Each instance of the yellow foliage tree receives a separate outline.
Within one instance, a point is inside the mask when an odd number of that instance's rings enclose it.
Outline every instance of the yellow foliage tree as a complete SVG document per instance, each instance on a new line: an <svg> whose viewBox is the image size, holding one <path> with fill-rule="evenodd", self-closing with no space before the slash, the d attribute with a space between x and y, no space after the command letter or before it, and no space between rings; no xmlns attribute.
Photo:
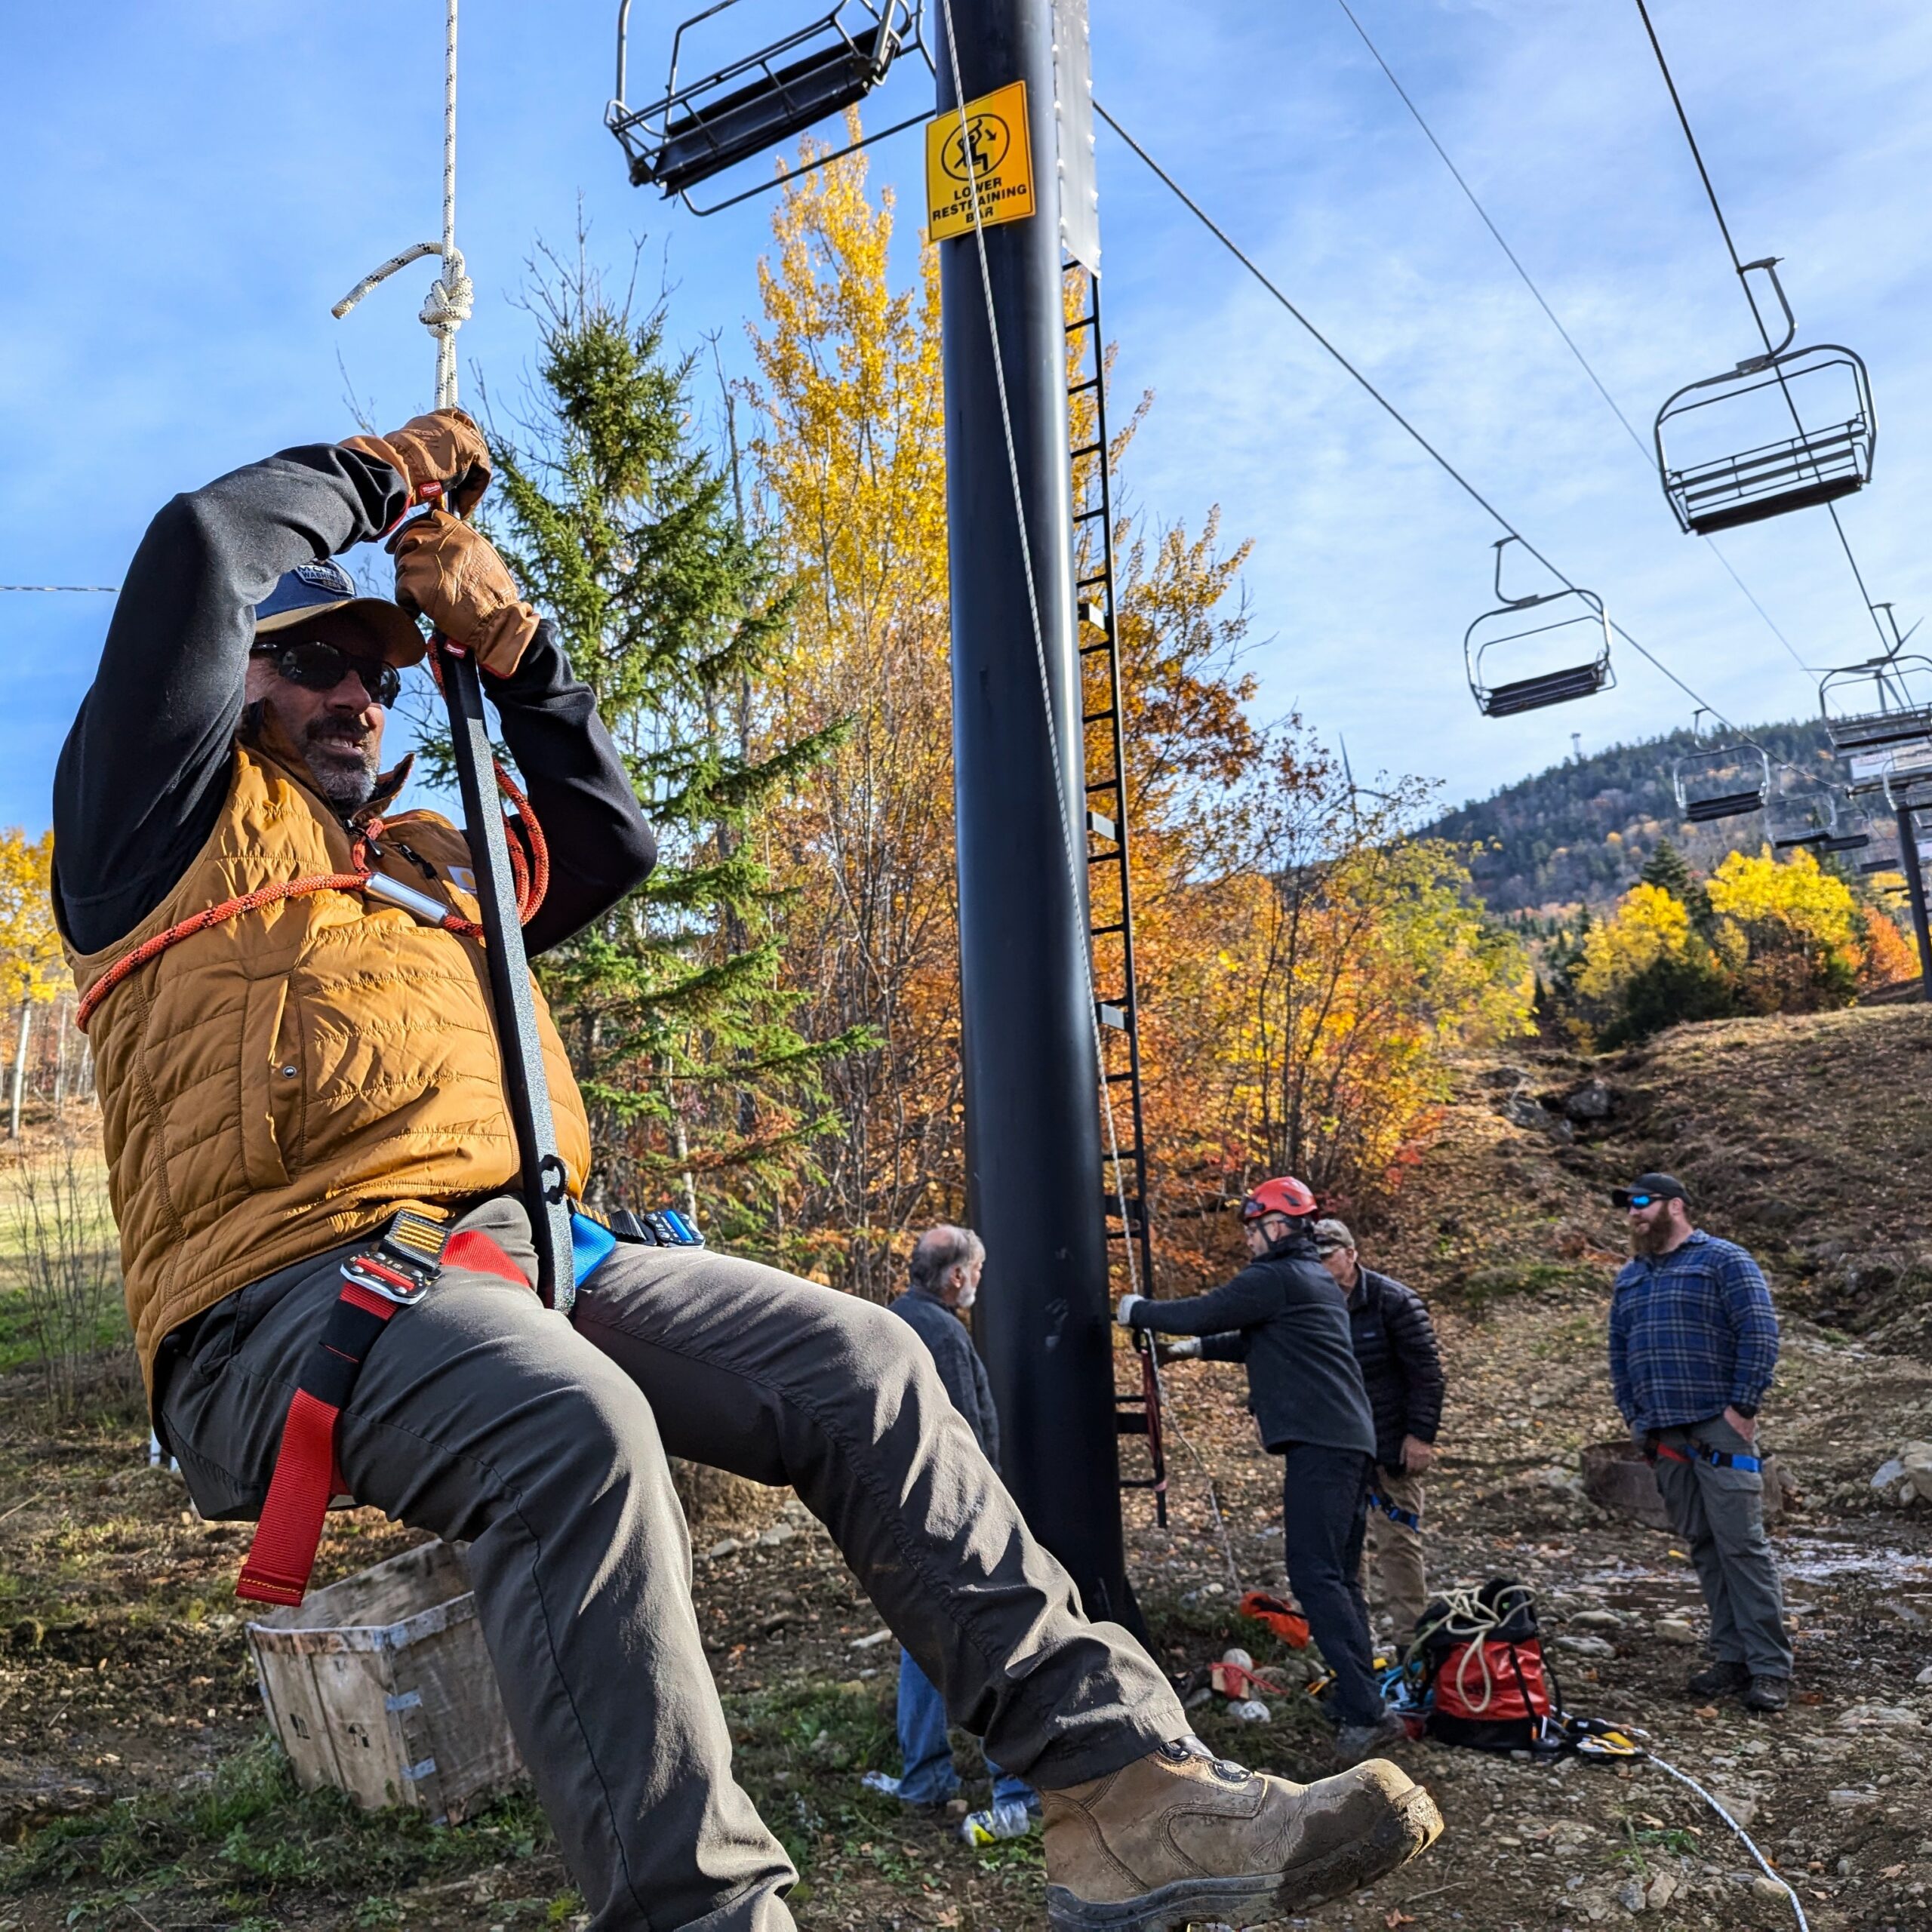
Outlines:
<svg viewBox="0 0 1932 1932"><path fill-rule="evenodd" d="M1614 1001L1632 980L1663 959L1683 958L1693 942L1690 917L1684 903L1659 886L1640 882L1623 897L1612 918L1592 927L1584 937L1583 965L1575 977L1578 991L1592 1001Z"/></svg>
<svg viewBox="0 0 1932 1932"><path fill-rule="evenodd" d="M1847 1004L1856 994L1867 949L1866 919L1844 881L1822 869L1811 854L1801 848L1781 863L1766 849L1755 857L1734 851L1724 860L1709 881L1710 904L1720 921L1720 948L1734 961L1740 1001L1749 1010L1761 1012L1807 1011Z"/></svg>
<svg viewBox="0 0 1932 1932"><path fill-rule="evenodd" d="M31 840L22 828L14 827L0 832L0 1004L38 1004L50 1001L70 984L53 915L51 892L53 835L51 831Z"/></svg>

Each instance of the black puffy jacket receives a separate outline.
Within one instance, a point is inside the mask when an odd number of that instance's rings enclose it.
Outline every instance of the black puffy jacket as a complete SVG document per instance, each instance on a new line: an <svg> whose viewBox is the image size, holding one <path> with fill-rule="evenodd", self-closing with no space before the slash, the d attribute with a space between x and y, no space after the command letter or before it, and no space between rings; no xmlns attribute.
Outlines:
<svg viewBox="0 0 1932 1932"><path fill-rule="evenodd" d="M1394 1278L1358 1266L1357 1280L1346 1303L1354 1352L1363 1372L1374 1417L1378 1463L1398 1471L1404 1436L1433 1444L1439 1428L1444 1398L1444 1381L1436 1337L1425 1306L1414 1291Z"/></svg>

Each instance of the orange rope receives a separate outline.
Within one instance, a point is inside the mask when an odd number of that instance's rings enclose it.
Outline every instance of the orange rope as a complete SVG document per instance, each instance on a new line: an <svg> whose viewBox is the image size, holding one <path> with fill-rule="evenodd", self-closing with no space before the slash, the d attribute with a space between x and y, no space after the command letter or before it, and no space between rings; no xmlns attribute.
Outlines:
<svg viewBox="0 0 1932 1932"><path fill-rule="evenodd" d="M351 859L364 869L350 872L309 875L263 888L213 905L143 942L109 968L80 1000L75 1016L75 1027L85 1032L91 1017L109 993L137 971L178 943L227 921L286 900L328 891L357 892L366 891L374 870L365 863L370 844L385 828L378 818L358 835ZM499 788L517 809L515 823L521 838L508 841L520 924L528 924L547 894L549 872L547 845L529 801L500 765L492 760ZM459 937L483 940L483 927L452 910L439 921L440 927ZM522 847L526 839L530 850L527 861Z"/></svg>

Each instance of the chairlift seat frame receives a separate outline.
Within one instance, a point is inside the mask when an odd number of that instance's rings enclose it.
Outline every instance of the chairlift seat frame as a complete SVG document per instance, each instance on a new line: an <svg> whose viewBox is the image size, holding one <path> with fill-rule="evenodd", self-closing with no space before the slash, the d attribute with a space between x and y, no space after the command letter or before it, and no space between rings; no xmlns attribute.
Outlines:
<svg viewBox="0 0 1932 1932"><path fill-rule="evenodd" d="M1821 716L1835 752L1846 752L1872 750L1932 737L1932 703L1912 703L1904 680L1912 674L1932 682L1932 660L1918 654L1901 656L1895 651L1884 657L1827 672L1819 685ZM1833 712L1832 694L1842 694L1861 685L1869 686L1878 700L1877 706ZM1887 702L1888 694L1896 696L1897 702Z"/></svg>
<svg viewBox="0 0 1932 1932"><path fill-rule="evenodd" d="M1716 744L1687 753L1674 761L1672 785L1678 807L1685 823L1702 825L1761 811L1773 784L1769 758L1761 748L1744 745ZM1716 782L1722 789L1700 792L1696 789L1700 782Z"/></svg>
<svg viewBox="0 0 1932 1932"><path fill-rule="evenodd" d="M669 75L663 95L643 107L631 108L625 100L629 0L621 0L619 25L617 94L606 110L605 123L626 152L632 185L658 185L666 196L678 195L860 101L883 80L901 50L918 36L917 20L909 0L842 0L784 38L681 87L677 78L685 35L739 2L721 0L679 25L674 36Z"/></svg>
<svg viewBox="0 0 1932 1932"><path fill-rule="evenodd" d="M1593 695L1615 685L1609 622L1602 598L1579 586L1513 598L1503 593L1500 580L1503 551L1515 537L1497 540L1494 581L1499 605L1475 619L1464 635L1465 666L1469 688L1481 712L1491 718L1512 716ZM1552 632L1565 631L1580 624L1601 635L1601 646L1589 660L1491 685L1483 678L1483 662L1488 653L1500 646L1520 643ZM1545 606L1574 604L1575 614L1481 637L1485 626Z"/></svg>
<svg viewBox="0 0 1932 1932"><path fill-rule="evenodd" d="M1741 360L1731 371L1685 385L1666 399L1654 425L1654 443L1660 481L1680 527L1685 533L1706 536L1798 510L1829 503L1856 492L1869 481L1875 450L1876 418L1868 369L1857 352L1841 344L1823 343L1795 349L1795 318L1777 275L1774 258L1745 264L1740 278L1754 269L1766 273L1783 312L1786 333L1767 352ZM1672 423L1681 430L1697 411L1724 407L1774 385L1782 392L1796 432L1729 455L1673 466L1667 452L1666 429ZM1854 404L1850 413L1815 429L1806 428L1791 387L1835 368L1849 374ZM1744 285L1755 313L1759 312L1747 279Z"/></svg>

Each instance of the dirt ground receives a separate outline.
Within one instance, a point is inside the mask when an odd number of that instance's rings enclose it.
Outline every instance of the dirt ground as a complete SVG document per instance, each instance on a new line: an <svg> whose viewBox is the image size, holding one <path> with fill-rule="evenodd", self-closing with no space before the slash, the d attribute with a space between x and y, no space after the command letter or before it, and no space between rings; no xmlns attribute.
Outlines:
<svg viewBox="0 0 1932 1932"><path fill-rule="evenodd" d="M1364 1249L1429 1295L1443 1337L1452 1391L1427 1526L1436 1582L1518 1576L1534 1585L1572 1708L1641 1726L1657 1754L1718 1793L1792 1884L1817 1932L1932 1927L1932 1503L1887 1507L1869 1478L1906 1440L1932 1438L1922 1184L1927 1112L1904 1075L1932 1046L1932 1015L1896 1007L1809 1021L1726 1022L1610 1062L1545 1058L1471 1066L1436 1141ZM294 1791L270 1745L230 1590L247 1531L195 1520L174 1477L146 1467L145 1430L132 1416L52 1432L17 1386L0 1385L0 1929L422 1927L448 1932L582 1922L582 1909L534 1806L515 1794L478 1821L442 1830ZM1787 1713L1758 1719L1681 1694L1699 1651L1657 1630L1660 1617L1702 1621L1690 1567L1668 1535L1613 1518L1580 1494L1578 1451L1618 1433L1602 1368L1602 1318L1621 1238L1604 1186L1660 1163L1700 1189L1706 1226L1752 1241L1769 1260L1786 1323L1783 1366L1764 1427L1802 1494L1776 1533L1798 1659L1797 1697ZM746 1785L804 1874L793 1903L802 1927L1014 1932L1044 1924L1037 1839L979 1855L860 1786L866 1768L896 1769L890 1713L897 1654L821 1531L792 1504L761 1527L699 1530L695 1589ZM1436 1795L1448 1827L1435 1849L1383 1885L1298 1924L1555 1932L1647 1914L1660 1928L1774 1930L1798 1920L1703 1801L1652 1764L1536 1764L1419 1744L1398 1755ZM1294 1687L1309 1664L1238 1620L1203 1473L1211 1471L1243 1584L1280 1586L1275 1468L1255 1447L1235 1371L1191 1364L1172 1369L1172 1527L1156 1531L1146 1497L1129 1497L1131 1567L1164 1661L1178 1672L1241 1642L1284 1688L1266 1724L1238 1724L1217 1700L1195 1712L1201 1732L1229 1757L1300 1777L1327 1769L1321 1712ZM408 1535L359 1512L333 1519L321 1574L343 1575L407 1546Z"/></svg>

